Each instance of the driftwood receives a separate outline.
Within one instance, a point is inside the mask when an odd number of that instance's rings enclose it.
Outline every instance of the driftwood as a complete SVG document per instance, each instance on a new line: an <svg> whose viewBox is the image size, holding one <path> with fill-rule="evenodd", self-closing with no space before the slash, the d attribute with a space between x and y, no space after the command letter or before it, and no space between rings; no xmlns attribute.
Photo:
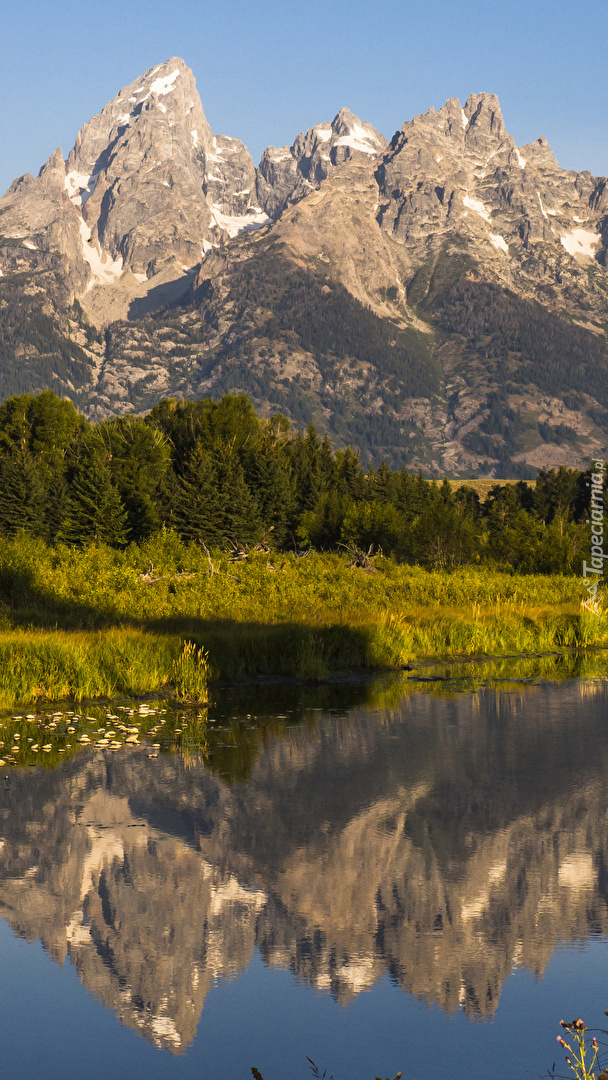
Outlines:
<svg viewBox="0 0 608 1080"><path fill-rule="evenodd" d="M302 559L310 555L314 548L310 547L302 551L298 551L295 547L291 553L294 559L297 560Z"/></svg>
<svg viewBox="0 0 608 1080"><path fill-rule="evenodd" d="M150 560L148 572L138 574L138 579L146 584L155 584L162 581L170 581L170 582L190 579L196 577L196 573L190 572L182 571L169 575L163 575L155 573L153 564Z"/></svg>
<svg viewBox="0 0 608 1080"><path fill-rule="evenodd" d="M360 568L369 574L378 573L377 568L371 560L373 556L383 557L383 553L381 547L374 553L374 546L372 543L366 552L362 549L358 548L353 542L349 544L339 544L338 546L345 548L350 557L346 567L351 568Z"/></svg>
<svg viewBox="0 0 608 1080"><path fill-rule="evenodd" d="M275 527L271 526L260 542L252 547L244 545L238 545L230 539L226 538L230 551L229 558L231 563L238 562L242 562L251 555L260 554L270 554L271 549L267 542L267 538L269 534Z"/></svg>
<svg viewBox="0 0 608 1080"><path fill-rule="evenodd" d="M200 543L207 556L208 561L209 565L209 574L211 575L218 574L218 572L214 566L211 557L210 553L205 542L201 540Z"/></svg>

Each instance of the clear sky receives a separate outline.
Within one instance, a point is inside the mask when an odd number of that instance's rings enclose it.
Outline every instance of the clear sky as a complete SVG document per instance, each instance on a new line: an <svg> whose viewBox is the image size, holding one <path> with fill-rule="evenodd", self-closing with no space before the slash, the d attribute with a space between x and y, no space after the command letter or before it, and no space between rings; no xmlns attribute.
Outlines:
<svg viewBox="0 0 608 1080"><path fill-rule="evenodd" d="M0 0L0 191L24 171L35 172L58 144L68 153L79 127L138 74L173 55L180 55L194 71L205 111L214 132L236 136L248 145L256 164L265 145L291 143L300 131L332 117L344 104L389 137L409 118L456 95L463 102L471 91L488 90L499 95L507 128L519 145L546 134L561 166L608 174L608 110L606 106L608 0L396 0L121 0Z"/></svg>

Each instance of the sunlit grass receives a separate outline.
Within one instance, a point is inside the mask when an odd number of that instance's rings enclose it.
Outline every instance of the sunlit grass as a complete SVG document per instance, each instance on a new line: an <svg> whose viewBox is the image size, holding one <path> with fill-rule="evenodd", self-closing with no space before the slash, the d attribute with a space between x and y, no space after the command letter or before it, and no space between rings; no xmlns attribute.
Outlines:
<svg viewBox="0 0 608 1080"><path fill-rule="evenodd" d="M205 700L208 681L284 676L320 680L335 672L368 669L394 670L429 657L535 654L558 649L608 645L608 620L581 611L582 584L578 578L518 575L468 567L454 572L431 572L376 557L373 574L349 565L347 555L311 553L300 559L291 554L258 554L236 564L223 552L208 553L195 544L188 545L168 531L141 545L118 551L98 544L82 550L59 546L52 549L28 537L0 542L0 705L26 701L88 698L161 691L189 700Z"/></svg>
<svg viewBox="0 0 608 1080"><path fill-rule="evenodd" d="M119 694L139 694L161 689L170 682L174 662L178 660L183 644L179 637L128 630L111 629L97 632L74 632L35 630L0 632L0 706L9 706L17 702L72 698L76 701L100 696L109 697Z"/></svg>

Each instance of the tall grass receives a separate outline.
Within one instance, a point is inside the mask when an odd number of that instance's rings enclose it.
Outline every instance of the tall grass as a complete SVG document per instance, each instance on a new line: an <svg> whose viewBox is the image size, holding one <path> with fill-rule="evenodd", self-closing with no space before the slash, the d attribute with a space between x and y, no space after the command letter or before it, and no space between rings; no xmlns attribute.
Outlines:
<svg viewBox="0 0 608 1080"><path fill-rule="evenodd" d="M11 706L16 703L40 700L57 700L71 698L78 701L88 698L121 694L140 694L164 688L170 683L174 664L179 658L182 643L179 637L116 629L102 632L26 631L0 633L0 706Z"/></svg>
<svg viewBox="0 0 608 1080"><path fill-rule="evenodd" d="M332 672L369 668L396 669L429 657L531 654L567 648L608 645L608 620L580 611L581 585L578 578L516 575L472 568L436 573L378 558L373 573L349 567L347 555L310 553L305 559L289 555L254 555L235 565L223 552L208 553L166 531L141 546L119 551L98 544L82 550L59 546L52 549L29 537L0 541L0 703L7 704L39 698L86 697L167 689L186 699L205 700L208 679L232 680L264 675L322 679Z"/></svg>

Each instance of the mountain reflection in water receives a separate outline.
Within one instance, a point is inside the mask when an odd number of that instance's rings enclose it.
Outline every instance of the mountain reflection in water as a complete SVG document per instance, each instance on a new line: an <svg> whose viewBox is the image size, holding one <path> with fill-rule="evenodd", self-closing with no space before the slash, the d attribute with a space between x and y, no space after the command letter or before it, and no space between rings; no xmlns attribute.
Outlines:
<svg viewBox="0 0 608 1080"><path fill-rule="evenodd" d="M150 760L144 747L112 758L99 751L82 755L57 770L14 770L0 795L0 913L19 936L40 941L56 960L69 956L83 983L128 1025L159 1046L178 1053L192 1042L206 996L214 980L232 977L247 968L256 946L267 966L291 969L300 980L344 1003L388 974L406 991L447 1011L463 1010L471 1018L493 1015L504 981L516 965L541 975L557 943L608 931L608 749L605 682L568 681L444 696L412 694L391 708L355 708L340 717L320 713L267 738L244 780L225 780L226 747L221 764L173 755Z"/></svg>

